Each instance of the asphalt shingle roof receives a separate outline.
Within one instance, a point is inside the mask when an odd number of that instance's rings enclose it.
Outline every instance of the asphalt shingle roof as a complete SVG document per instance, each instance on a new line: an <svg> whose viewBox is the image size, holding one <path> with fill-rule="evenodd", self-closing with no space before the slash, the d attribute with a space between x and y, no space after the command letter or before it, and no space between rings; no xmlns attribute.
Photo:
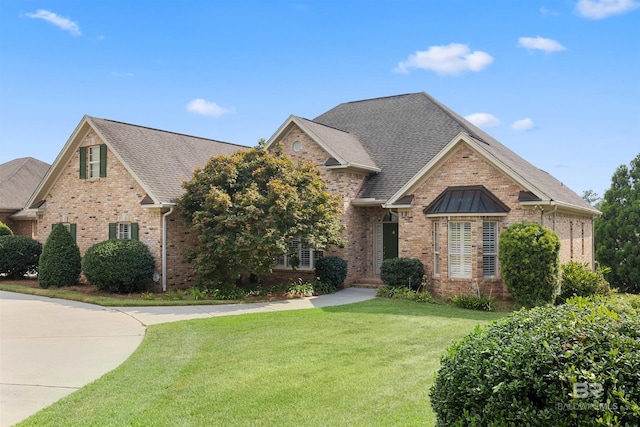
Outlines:
<svg viewBox="0 0 640 427"><path fill-rule="evenodd" d="M0 209L7 210L18 210L23 208L49 169L50 165L46 163L31 157L19 158L0 165Z"/></svg>
<svg viewBox="0 0 640 427"><path fill-rule="evenodd" d="M549 174L535 167L490 136L424 92L343 103L317 117L312 121L348 132L358 139L373 161L383 171L370 175L360 191L359 197L387 200L412 178L460 132L464 132L476 140L494 157L536 188L551 200L565 203L596 211L589 204L571 190Z"/></svg>
<svg viewBox="0 0 640 427"><path fill-rule="evenodd" d="M230 154L247 147L219 141L191 136L87 116L87 119L106 140L110 146L140 180L161 203L170 203L179 198L184 192L182 185L182 180L189 180L193 175L194 169L204 166L208 159L213 155Z"/></svg>

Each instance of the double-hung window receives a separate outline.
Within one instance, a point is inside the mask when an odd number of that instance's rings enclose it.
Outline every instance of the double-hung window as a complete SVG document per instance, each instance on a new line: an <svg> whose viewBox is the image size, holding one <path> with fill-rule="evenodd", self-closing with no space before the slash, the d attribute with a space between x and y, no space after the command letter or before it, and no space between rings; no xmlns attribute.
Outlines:
<svg viewBox="0 0 640 427"><path fill-rule="evenodd" d="M98 145L94 145L86 147L80 147L80 160L79 175L81 179L105 177L107 171L106 166L107 148L105 144Z"/></svg>
<svg viewBox="0 0 640 427"><path fill-rule="evenodd" d="M89 178L95 178L100 176L100 145L93 146L89 147L88 148L89 159L88 164L88 174Z"/></svg>
<svg viewBox="0 0 640 427"><path fill-rule="evenodd" d="M494 221L485 221L483 224L483 247L482 251L483 257L483 277L493 277L497 276L497 266L498 244L498 223Z"/></svg>
<svg viewBox="0 0 640 427"><path fill-rule="evenodd" d="M449 222L449 248L448 252L449 264L449 277L454 278L472 278L472 253L471 222Z"/></svg>
<svg viewBox="0 0 640 427"><path fill-rule="evenodd" d="M138 240L139 228L138 223L134 222L120 222L116 223L109 223L109 239L117 239Z"/></svg>
<svg viewBox="0 0 640 427"><path fill-rule="evenodd" d="M295 238L290 242L289 249L289 253L279 256L276 260L276 267L290 268L294 267L301 269L310 270L315 268L315 262L319 259L323 257L323 250L313 249L301 243L299 238Z"/></svg>

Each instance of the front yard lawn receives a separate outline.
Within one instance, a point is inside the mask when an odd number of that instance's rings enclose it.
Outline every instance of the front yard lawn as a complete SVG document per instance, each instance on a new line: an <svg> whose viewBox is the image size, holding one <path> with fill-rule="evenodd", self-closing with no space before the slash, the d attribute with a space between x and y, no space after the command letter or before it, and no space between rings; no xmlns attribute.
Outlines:
<svg viewBox="0 0 640 427"><path fill-rule="evenodd" d="M216 425L263 426L336 425L367 426L373 425L426 426L435 425L435 416L430 407L428 395L441 355L449 344L472 331L477 324L483 325L506 314L471 311L443 305L423 304L402 300L376 299L356 304L329 308L223 317L150 326L143 344L123 365L100 379L29 418L19 425L69 425L193 426Z"/></svg>

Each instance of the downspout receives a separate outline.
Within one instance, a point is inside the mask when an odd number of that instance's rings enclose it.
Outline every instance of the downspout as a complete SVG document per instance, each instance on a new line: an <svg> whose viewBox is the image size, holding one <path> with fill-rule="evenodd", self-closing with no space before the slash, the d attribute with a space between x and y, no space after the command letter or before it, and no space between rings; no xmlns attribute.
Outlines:
<svg viewBox="0 0 640 427"><path fill-rule="evenodd" d="M162 291L166 293L167 287L167 282L166 275L167 267L166 269L167 253L167 233L166 229L167 217L173 212L175 204L171 204L169 211L168 211L162 215Z"/></svg>
<svg viewBox="0 0 640 427"><path fill-rule="evenodd" d="M554 207L553 214L553 231L556 231L556 214L558 206L557 203Z"/></svg>
<svg viewBox="0 0 640 427"><path fill-rule="evenodd" d="M594 224L597 217L596 215L592 215L591 229L592 253L592 271L596 271L596 266L595 261L596 263L595 256L595 224Z"/></svg>

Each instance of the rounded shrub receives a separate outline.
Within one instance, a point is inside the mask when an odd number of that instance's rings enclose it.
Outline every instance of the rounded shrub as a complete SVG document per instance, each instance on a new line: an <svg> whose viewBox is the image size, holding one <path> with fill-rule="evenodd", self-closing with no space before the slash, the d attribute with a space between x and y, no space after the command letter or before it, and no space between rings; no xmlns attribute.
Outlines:
<svg viewBox="0 0 640 427"><path fill-rule="evenodd" d="M391 258L383 261L381 268L381 279L386 285L394 287L407 287L415 290L421 287L424 274L424 266L421 261L415 258Z"/></svg>
<svg viewBox="0 0 640 427"><path fill-rule="evenodd" d="M528 308L553 302L558 289L559 256L560 242L558 235L554 232L536 223L518 223L509 227L500 235L499 248L499 258L503 279L509 292L519 304Z"/></svg>
<svg viewBox="0 0 640 427"><path fill-rule="evenodd" d="M113 239L95 244L86 251L82 261L82 271L88 282L96 286L101 290L116 293L128 293L143 290L145 284L152 280L155 267L155 261L147 246L138 240L117 240Z"/></svg>
<svg viewBox="0 0 640 427"><path fill-rule="evenodd" d="M13 232L7 225L0 221L0 236L11 235L15 234Z"/></svg>
<svg viewBox="0 0 640 427"><path fill-rule="evenodd" d="M7 278L20 279L28 272L33 271L37 272L39 259L42 251L42 245L35 240L24 236L10 234L6 235L0 236L0 274L6 275Z"/></svg>
<svg viewBox="0 0 640 427"><path fill-rule="evenodd" d="M603 298L588 299L577 296L563 305L538 307L531 310L522 310L484 329L479 328L447 349L430 392L431 404L437 416L437 426L467 425L498 426L539 425L552 426L639 425L640 421L640 347L640 313L632 308L614 305Z"/></svg>
<svg viewBox="0 0 640 427"><path fill-rule="evenodd" d="M81 269L81 258L79 249L72 236L63 224L55 224L44 245L40 259L38 270L38 280L41 287L46 288L53 286L59 287L76 285L79 280Z"/></svg>
<svg viewBox="0 0 640 427"><path fill-rule="evenodd" d="M344 282L347 276L347 261L337 256L329 256L318 259L315 263L315 276L320 279L320 281L333 286L334 290L336 288Z"/></svg>
<svg viewBox="0 0 640 427"><path fill-rule="evenodd" d="M592 271L589 267L588 263L580 263L572 260L568 263L560 266L562 272L560 284L560 293L556 299L556 304L564 303L567 299L573 296L588 296L599 295L607 297L613 293L608 282L603 275L606 271Z"/></svg>

